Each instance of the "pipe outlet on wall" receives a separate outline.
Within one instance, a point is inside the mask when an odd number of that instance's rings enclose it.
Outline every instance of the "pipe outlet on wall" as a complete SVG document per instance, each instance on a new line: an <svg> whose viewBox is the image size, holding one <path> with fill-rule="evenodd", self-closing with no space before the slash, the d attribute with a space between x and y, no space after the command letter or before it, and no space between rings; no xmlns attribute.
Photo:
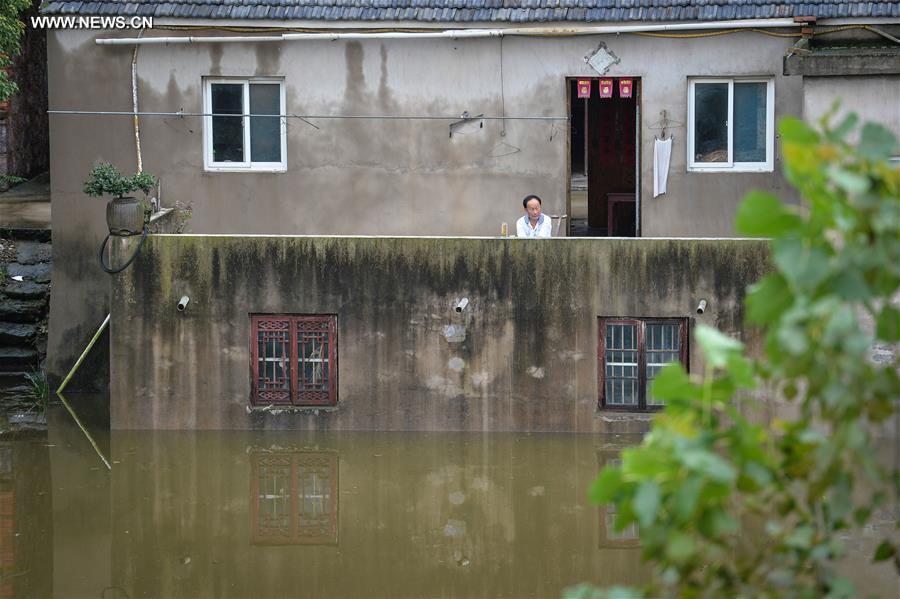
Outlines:
<svg viewBox="0 0 900 599"><path fill-rule="evenodd" d="M707 308L707 300L705 299L700 299L696 310L697 314L703 315Z"/></svg>
<svg viewBox="0 0 900 599"><path fill-rule="evenodd" d="M176 307L179 312L184 312L190 300L190 299L187 295L183 295L178 302Z"/></svg>

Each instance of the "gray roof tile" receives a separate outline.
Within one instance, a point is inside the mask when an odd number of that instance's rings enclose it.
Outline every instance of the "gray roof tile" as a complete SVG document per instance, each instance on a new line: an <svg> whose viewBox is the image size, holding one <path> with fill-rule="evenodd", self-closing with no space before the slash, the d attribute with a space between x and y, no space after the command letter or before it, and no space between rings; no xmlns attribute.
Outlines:
<svg viewBox="0 0 900 599"><path fill-rule="evenodd" d="M781 2L762 0L123 0L50 0L41 11L45 14L152 16L159 18L267 19L346 21L350 20L365 21L394 20L458 23L478 22L617 21L670 21L746 19L801 16L815 16L820 18L900 16L900 2L893 0L842 2L831 0L785 0Z"/></svg>

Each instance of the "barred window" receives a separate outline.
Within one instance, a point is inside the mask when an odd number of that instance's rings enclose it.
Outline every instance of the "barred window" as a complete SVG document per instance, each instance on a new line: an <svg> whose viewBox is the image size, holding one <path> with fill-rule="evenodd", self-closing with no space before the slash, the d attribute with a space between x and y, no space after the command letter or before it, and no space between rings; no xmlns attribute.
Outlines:
<svg viewBox="0 0 900 599"><path fill-rule="evenodd" d="M667 363L680 362L687 367L687 319L630 319L600 318L599 367L600 376L599 403L601 408L640 411L660 408L664 402L653 399L649 383Z"/></svg>
<svg viewBox="0 0 900 599"><path fill-rule="evenodd" d="M252 387L251 403L257 405L279 404L305 406L334 406L337 402L337 338L336 315L252 315L251 319Z"/></svg>

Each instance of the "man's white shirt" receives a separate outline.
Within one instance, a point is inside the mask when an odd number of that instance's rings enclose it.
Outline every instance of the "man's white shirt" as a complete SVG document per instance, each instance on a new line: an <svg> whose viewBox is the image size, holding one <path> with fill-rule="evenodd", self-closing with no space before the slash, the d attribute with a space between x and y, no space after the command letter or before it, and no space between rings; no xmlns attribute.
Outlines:
<svg viewBox="0 0 900 599"><path fill-rule="evenodd" d="M551 237L552 227L552 219L544 214L541 214L534 228L531 225L527 214L517 220L516 224L517 232L517 237L536 238L547 238Z"/></svg>

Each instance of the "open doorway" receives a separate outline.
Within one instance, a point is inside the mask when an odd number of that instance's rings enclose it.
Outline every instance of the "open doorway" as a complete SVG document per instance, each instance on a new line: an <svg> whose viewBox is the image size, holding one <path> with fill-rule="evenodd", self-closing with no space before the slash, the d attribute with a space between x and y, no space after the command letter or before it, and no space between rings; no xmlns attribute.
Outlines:
<svg viewBox="0 0 900 599"><path fill-rule="evenodd" d="M570 124L569 167L570 171L568 212L569 216L568 235L593 237L606 236L633 237L639 235L639 223L638 150L640 78L596 78L572 78L567 80L568 88Z"/></svg>

